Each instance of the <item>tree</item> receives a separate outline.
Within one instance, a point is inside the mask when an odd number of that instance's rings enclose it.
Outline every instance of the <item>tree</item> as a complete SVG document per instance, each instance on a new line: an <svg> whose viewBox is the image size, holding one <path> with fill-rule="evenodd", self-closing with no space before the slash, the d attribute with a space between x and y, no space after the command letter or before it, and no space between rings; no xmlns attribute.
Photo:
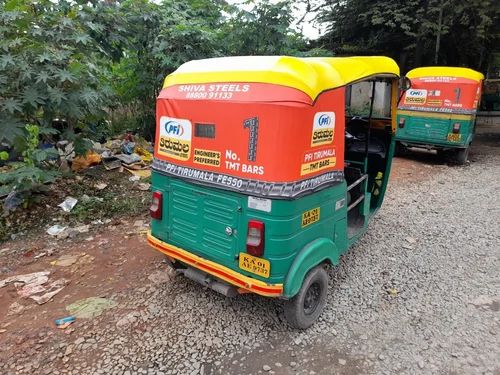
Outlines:
<svg viewBox="0 0 500 375"><path fill-rule="evenodd" d="M0 138L12 142L17 136L21 136L24 125L30 123L49 128L55 118L63 119L72 128L85 125L105 117L105 109L111 97L111 92L107 84L108 72L105 62L109 55L96 38L106 31L103 25L95 21L96 7L66 1L55 2L48 0L33 1L25 0L11 0L0 3Z"/></svg>
<svg viewBox="0 0 500 375"><path fill-rule="evenodd" d="M229 55L278 55L289 54L293 55L306 48L306 44L302 35L291 29L293 18L293 10L290 2L283 1L275 3L267 1L263 1L258 3L249 11L235 8L228 21L224 26L221 33L220 43L224 46L225 53Z"/></svg>
<svg viewBox="0 0 500 375"><path fill-rule="evenodd" d="M328 0L320 11L320 21L328 26L326 34L319 41L340 54L386 54L396 59L404 71L412 67L434 64L436 54L436 45L439 40L438 64L463 65L483 70L493 46L498 45L498 6L491 0L482 1L474 0L467 2L456 0L412 0L408 1L394 0L378 0L374 1L360 0Z"/></svg>

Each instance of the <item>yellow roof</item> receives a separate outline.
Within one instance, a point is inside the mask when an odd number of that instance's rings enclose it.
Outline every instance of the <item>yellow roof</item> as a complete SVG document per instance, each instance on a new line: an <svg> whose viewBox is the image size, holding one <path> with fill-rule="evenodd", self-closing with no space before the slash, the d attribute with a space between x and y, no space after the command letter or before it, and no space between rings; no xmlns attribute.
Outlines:
<svg viewBox="0 0 500 375"><path fill-rule="evenodd" d="M435 66L433 67L424 67L416 68L408 72L406 76L409 78L430 77L438 76L445 77L451 77L466 78L478 81L484 80L484 75L481 73L474 70L468 68L458 67L447 67Z"/></svg>
<svg viewBox="0 0 500 375"><path fill-rule="evenodd" d="M165 79L163 88L180 84L197 84L217 82L251 82L276 84L298 89L310 96L313 100L323 91L343 86L358 80L376 75L390 75L399 76L399 68L395 61L390 58L381 56L359 57L346 57L302 58L283 56L243 56L239 57L225 57L191 61L182 65Z"/></svg>

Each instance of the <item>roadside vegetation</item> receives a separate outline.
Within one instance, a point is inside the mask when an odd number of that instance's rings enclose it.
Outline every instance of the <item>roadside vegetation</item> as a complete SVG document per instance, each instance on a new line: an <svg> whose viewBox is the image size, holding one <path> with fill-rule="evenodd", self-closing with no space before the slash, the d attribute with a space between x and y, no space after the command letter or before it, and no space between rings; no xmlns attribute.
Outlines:
<svg viewBox="0 0 500 375"><path fill-rule="evenodd" d="M9 219L5 216L14 208L30 208L42 204L54 181L75 181L60 148L70 144L75 156L86 155L96 142L104 143L111 138L129 133L148 141L154 139L155 103L165 76L188 60L229 55L265 55L330 56L376 54L389 55L396 59L404 71L415 66L434 63L464 65L486 72L499 44L499 8L493 0L463 2L451 0L412 1L401 5L399 1L335 0L320 0L242 2L243 8L223 0L140 0L102 1L0 0L0 196L4 209L0 233L7 233ZM299 7L303 12L316 15L315 24L325 32L314 42L305 38L296 24ZM76 211L85 217L80 206Z"/></svg>

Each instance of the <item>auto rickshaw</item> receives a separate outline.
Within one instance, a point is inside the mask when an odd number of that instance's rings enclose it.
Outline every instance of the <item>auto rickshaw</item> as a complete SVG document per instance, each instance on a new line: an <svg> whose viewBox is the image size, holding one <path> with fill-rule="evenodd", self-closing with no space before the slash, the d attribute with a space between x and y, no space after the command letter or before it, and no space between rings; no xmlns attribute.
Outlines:
<svg viewBox="0 0 500 375"><path fill-rule="evenodd" d="M484 78L483 74L468 68L452 67L424 67L411 70L406 76L411 80L411 89L405 91L398 107L398 127L396 137L396 154L405 154L409 147L416 147L437 150L438 154L452 158L457 164L464 164L467 160L469 149L475 130L475 121L481 95L481 86Z"/></svg>
<svg viewBox="0 0 500 375"><path fill-rule="evenodd" d="M157 126L152 178L151 231L148 236L148 244L166 255L172 266L183 275L227 296L249 293L284 299L284 315L292 326L301 329L309 327L319 316L326 302L328 283L326 264L337 265L340 257L366 231L368 222L382 204L389 176L394 148L399 68L392 59L384 57L311 58L253 56L216 58L187 62L167 77L157 101Z"/></svg>

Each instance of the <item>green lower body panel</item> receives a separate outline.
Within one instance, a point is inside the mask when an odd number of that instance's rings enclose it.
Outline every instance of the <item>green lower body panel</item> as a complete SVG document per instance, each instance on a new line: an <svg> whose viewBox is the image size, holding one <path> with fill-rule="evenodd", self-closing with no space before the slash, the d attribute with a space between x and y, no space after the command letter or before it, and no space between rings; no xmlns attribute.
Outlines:
<svg viewBox="0 0 500 375"><path fill-rule="evenodd" d="M464 148L468 147L472 140L474 131L474 124L475 116L469 115L437 114L431 113L404 111L399 111L397 121L399 125L396 134L396 140L409 146L441 149L458 148Z"/></svg>
<svg viewBox="0 0 500 375"><path fill-rule="evenodd" d="M315 241L321 240L320 253L312 257L303 257L301 268L310 269L318 259L336 263L341 253L348 248L346 221L346 183L340 183L294 200L278 200L256 199L243 194L212 188L170 177L154 171L152 177L152 189L162 193L162 220L153 219L151 225L152 235L160 240L249 277L271 284L281 284L290 279L290 272L298 254ZM262 257L270 262L270 270L268 277L246 271L239 266L239 255L246 252L247 229L249 220L256 220L265 224L265 245ZM297 271L296 277L300 278L301 272Z"/></svg>

